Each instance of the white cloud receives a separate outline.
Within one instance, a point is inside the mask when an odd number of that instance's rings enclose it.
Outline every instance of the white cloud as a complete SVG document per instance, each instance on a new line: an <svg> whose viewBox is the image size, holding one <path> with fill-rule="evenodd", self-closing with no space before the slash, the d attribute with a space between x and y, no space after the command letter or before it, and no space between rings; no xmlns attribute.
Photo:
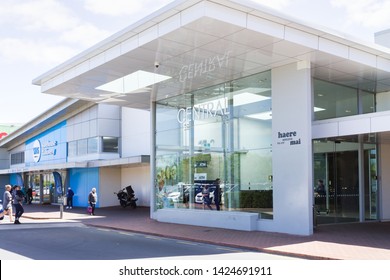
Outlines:
<svg viewBox="0 0 390 280"><path fill-rule="evenodd" d="M2 0L0 7L0 15L2 23L12 23L15 28L22 30L30 30L61 31L79 24L79 20L73 15L72 11L64 6L62 1L48 0L32 0L28 1L16 0Z"/></svg>
<svg viewBox="0 0 390 280"><path fill-rule="evenodd" d="M82 48L90 47L95 44L109 37L112 33L108 31L100 29L94 25L88 23L84 23L84 24L77 26L62 33L58 40L65 43L76 44Z"/></svg>
<svg viewBox="0 0 390 280"><path fill-rule="evenodd" d="M30 40L10 38L5 39L0 39L0 58L5 62L21 62L26 64L31 63L39 64L54 65L60 63L74 55L75 50L69 47L60 45L55 43L45 42L38 42Z"/></svg>
<svg viewBox="0 0 390 280"><path fill-rule="evenodd" d="M260 4L274 9L279 10L285 7L290 5L292 1L290 0L252 0L250 1L258 3Z"/></svg>
<svg viewBox="0 0 390 280"><path fill-rule="evenodd" d="M161 2L167 3L172 1L140 1L118 0L109 0L111 1L103 0L85 0L85 8L93 13L114 16L129 15L133 15L139 12L146 7L152 7L159 6Z"/></svg>
<svg viewBox="0 0 390 280"><path fill-rule="evenodd" d="M390 27L389 17L390 19L390 1L384 0L356 0L352 1L348 0L332 0L331 3L334 7L340 8L344 8L346 12L348 24L360 24L365 27L386 28Z"/></svg>

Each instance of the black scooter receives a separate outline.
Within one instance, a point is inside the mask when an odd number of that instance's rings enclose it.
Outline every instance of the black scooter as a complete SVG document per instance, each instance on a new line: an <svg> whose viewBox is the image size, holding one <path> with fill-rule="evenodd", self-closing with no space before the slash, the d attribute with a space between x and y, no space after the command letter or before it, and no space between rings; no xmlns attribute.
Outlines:
<svg viewBox="0 0 390 280"><path fill-rule="evenodd" d="M122 189L117 193L114 192L114 194L116 194L121 206L124 208L128 206L129 206L133 209L135 209L137 206L136 201L139 199L135 197L134 191L131 186L131 185L128 186Z"/></svg>

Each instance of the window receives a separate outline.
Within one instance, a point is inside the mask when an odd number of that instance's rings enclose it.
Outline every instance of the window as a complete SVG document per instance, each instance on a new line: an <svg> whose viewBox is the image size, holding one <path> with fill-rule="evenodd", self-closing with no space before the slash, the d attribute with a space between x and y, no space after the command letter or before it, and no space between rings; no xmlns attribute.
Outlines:
<svg viewBox="0 0 390 280"><path fill-rule="evenodd" d="M69 157L76 156L77 156L77 141L71 141L73 142L68 142L68 155Z"/></svg>
<svg viewBox="0 0 390 280"><path fill-rule="evenodd" d="M90 154L94 154L102 152L114 153L118 153L118 137L94 137L92 138L84 139L68 142L68 157L80 156ZM99 143L102 142L102 144Z"/></svg>
<svg viewBox="0 0 390 280"><path fill-rule="evenodd" d="M87 148L88 154L97 153L98 153L99 149L98 151L98 143L99 138L97 137L93 138L89 138L88 141L88 150Z"/></svg>
<svg viewBox="0 0 390 280"><path fill-rule="evenodd" d="M155 194L156 208L175 208L202 209L202 200L201 191L203 186L209 185L212 208L216 209L214 197L215 183L216 178L221 178L221 211L239 211L258 212L262 218L273 219L272 160L272 105L271 72L268 71L254 75L158 101L156 105L156 179L158 187Z"/></svg>
<svg viewBox="0 0 390 280"><path fill-rule="evenodd" d="M25 161L25 156L24 152L20 152L12 154L11 155L11 165L20 164L24 163Z"/></svg>
<svg viewBox="0 0 390 280"><path fill-rule="evenodd" d="M342 117L375 112L375 94L370 92L359 90L360 89L340 85L320 80L314 80L314 116L315 120L319 120Z"/></svg>
<svg viewBox="0 0 390 280"><path fill-rule="evenodd" d="M102 137L103 142L102 140L103 147L102 152L117 153L118 153L118 138L116 137Z"/></svg>
<svg viewBox="0 0 390 280"><path fill-rule="evenodd" d="M82 140L78 140L77 155L86 155L87 153L87 139L80 139Z"/></svg>

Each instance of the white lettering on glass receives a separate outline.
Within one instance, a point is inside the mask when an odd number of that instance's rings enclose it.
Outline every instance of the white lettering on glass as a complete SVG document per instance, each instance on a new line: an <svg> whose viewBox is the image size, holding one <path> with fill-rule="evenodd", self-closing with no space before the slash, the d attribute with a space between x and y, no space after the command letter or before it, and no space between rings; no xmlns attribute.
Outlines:
<svg viewBox="0 0 390 280"><path fill-rule="evenodd" d="M204 74L212 72L223 67L228 67L229 58L231 51L227 51L222 55L217 55L213 57L207 58L197 63L192 63L187 65L183 65L179 73L179 78L180 82L184 82L187 80L202 76Z"/></svg>

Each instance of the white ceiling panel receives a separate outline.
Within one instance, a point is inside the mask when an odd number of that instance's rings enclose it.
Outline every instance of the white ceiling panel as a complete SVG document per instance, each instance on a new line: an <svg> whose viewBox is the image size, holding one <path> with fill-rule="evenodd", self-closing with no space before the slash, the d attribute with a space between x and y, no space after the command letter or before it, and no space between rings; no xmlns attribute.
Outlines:
<svg viewBox="0 0 390 280"><path fill-rule="evenodd" d="M267 70L294 62L305 61L311 62L313 77L331 82L368 89L374 86L381 90L390 90L390 61L384 58L390 55L378 49L372 50L367 46L360 46L358 42L350 41L344 37L303 25L290 19L281 17L276 14L249 8L248 3L242 5L237 1L230 6L228 1L202 2L194 1L172 3L171 9L164 9L161 13L143 20L109 40L98 44L95 48L80 55L61 66L54 69L48 74L36 79L35 84L41 84L43 92L65 96L77 96L88 100L102 98L101 94L106 92L98 91L96 87L139 70L165 75L172 78L149 87L144 93L135 93L120 97L105 95L109 103L137 108L148 109L150 105L150 98L158 100L171 96L175 96ZM159 62L159 68L155 67L155 62ZM238 6L243 8L235 11ZM204 9L211 6L211 10ZM231 18L223 11L227 11ZM381 70L376 69L377 64Z"/></svg>

